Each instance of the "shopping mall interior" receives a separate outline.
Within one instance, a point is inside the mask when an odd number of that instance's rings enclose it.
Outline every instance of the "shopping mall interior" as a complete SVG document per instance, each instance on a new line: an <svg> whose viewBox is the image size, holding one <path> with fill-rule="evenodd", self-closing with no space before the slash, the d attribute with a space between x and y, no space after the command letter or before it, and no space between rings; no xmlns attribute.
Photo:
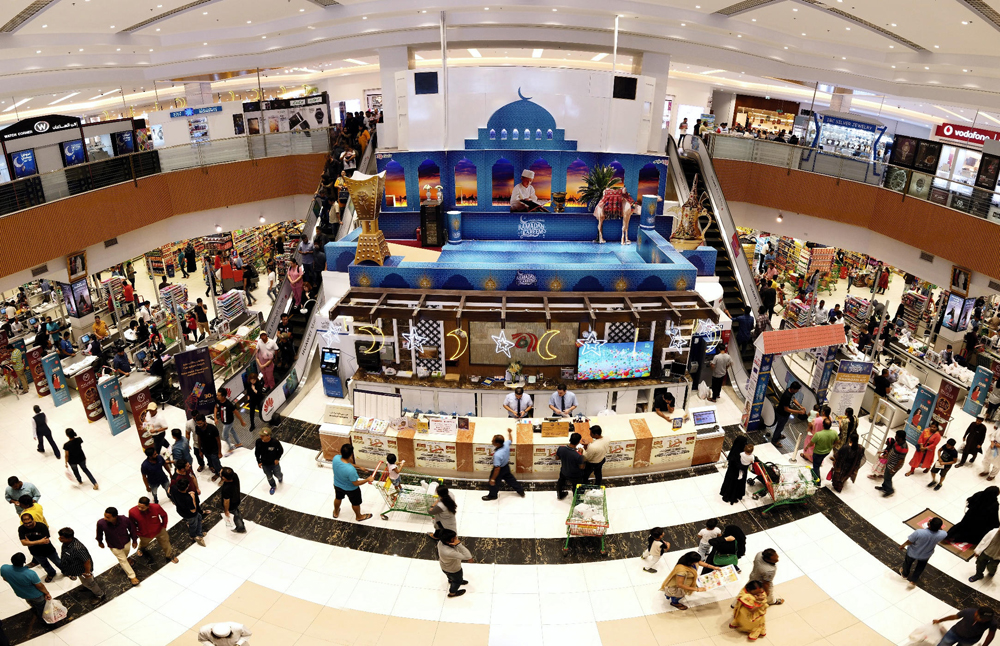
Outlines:
<svg viewBox="0 0 1000 646"><path fill-rule="evenodd" d="M0 481L12 513L0 526L0 645L61 646L390 646L710 646L750 641L777 646L988 645L1000 627L1000 487L1000 191L999 0L639 0L615 4L542 0L499 5L398 0L8 0L0 5Z"/></svg>

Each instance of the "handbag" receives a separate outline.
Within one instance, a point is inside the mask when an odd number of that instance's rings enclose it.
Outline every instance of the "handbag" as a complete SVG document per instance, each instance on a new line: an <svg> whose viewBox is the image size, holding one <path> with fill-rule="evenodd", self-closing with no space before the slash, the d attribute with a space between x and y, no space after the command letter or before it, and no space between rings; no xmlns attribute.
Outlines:
<svg viewBox="0 0 1000 646"><path fill-rule="evenodd" d="M72 483L76 483L76 479L71 469L72 468L67 467L64 472L65 477Z"/></svg>
<svg viewBox="0 0 1000 646"><path fill-rule="evenodd" d="M716 554L713 560L713 565L718 566L736 565L738 562L738 556L735 554Z"/></svg>

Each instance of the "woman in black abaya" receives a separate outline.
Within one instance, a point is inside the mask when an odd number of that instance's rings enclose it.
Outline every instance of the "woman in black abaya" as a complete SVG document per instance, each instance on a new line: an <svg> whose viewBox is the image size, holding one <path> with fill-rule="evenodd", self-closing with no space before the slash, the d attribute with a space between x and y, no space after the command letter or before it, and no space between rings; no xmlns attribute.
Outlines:
<svg viewBox="0 0 1000 646"><path fill-rule="evenodd" d="M753 461L753 446L746 435L739 435L734 441L728 455L728 466L720 492L723 500L732 504L739 502L746 493L746 481L748 469Z"/></svg>
<svg viewBox="0 0 1000 646"><path fill-rule="evenodd" d="M997 486L992 486L974 494L967 499L967 510L961 521L952 527L948 532L946 540L953 542L963 542L977 545L990 530L1000 527L1000 519L998 515L1000 511L1000 502L998 498L1000 490Z"/></svg>

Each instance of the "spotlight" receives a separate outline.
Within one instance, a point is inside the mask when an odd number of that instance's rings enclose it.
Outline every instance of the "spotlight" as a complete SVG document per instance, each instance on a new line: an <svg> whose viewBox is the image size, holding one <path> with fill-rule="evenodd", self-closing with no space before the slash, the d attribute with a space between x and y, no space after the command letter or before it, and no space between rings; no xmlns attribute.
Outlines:
<svg viewBox="0 0 1000 646"><path fill-rule="evenodd" d="M266 220L264 216L262 214L259 218L259 222L262 224L264 224Z"/></svg>
<svg viewBox="0 0 1000 646"><path fill-rule="evenodd" d="M781 213L779 213L776 219L777 222L780 223L783 221L783 217Z"/></svg>
<svg viewBox="0 0 1000 646"><path fill-rule="evenodd" d="M220 225L216 225L216 227L215 228L217 233L221 233L222 232L222 228Z"/></svg>

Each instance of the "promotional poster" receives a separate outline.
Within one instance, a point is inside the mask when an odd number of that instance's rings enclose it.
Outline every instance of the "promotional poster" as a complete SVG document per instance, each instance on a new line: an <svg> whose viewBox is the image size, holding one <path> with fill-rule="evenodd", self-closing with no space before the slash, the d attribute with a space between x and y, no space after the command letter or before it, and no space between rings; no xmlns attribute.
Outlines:
<svg viewBox="0 0 1000 646"><path fill-rule="evenodd" d="M57 354L53 353L42 358L41 362L45 377L49 390L53 397L54 402L57 407L69 402L71 398L68 385Z"/></svg>
<svg viewBox="0 0 1000 646"><path fill-rule="evenodd" d="M95 372L93 368L87 368L76 375L76 379L77 389L80 396L80 400L85 410L89 422L93 423L105 416L97 386L97 381Z"/></svg>
<svg viewBox="0 0 1000 646"><path fill-rule="evenodd" d="M973 416L977 416L981 413L990 389L990 383L993 376L993 371L984 366L978 366L975 371L968 395L963 405L963 411Z"/></svg>
<svg viewBox="0 0 1000 646"><path fill-rule="evenodd" d="M35 347L29 350L25 353L27 366L39 397L46 397L49 393L49 387L42 364L43 349Z"/></svg>
<svg viewBox="0 0 1000 646"><path fill-rule="evenodd" d="M211 414L214 410L216 395L215 382L212 367L210 352L208 348L198 348L174 355L176 368L178 376L186 414L188 419L193 418L196 413Z"/></svg>
<svg viewBox="0 0 1000 646"><path fill-rule="evenodd" d="M934 419L938 421L941 432L944 433L947 425L951 418L954 407L957 401L960 390L958 386L951 382L946 380L942 380L938 392L938 396L934 411Z"/></svg>
<svg viewBox="0 0 1000 646"><path fill-rule="evenodd" d="M140 390L129 397L128 401L141 445L144 450L154 445L154 441L150 432L143 427L148 405L153 401L151 393L148 387Z"/></svg>
<svg viewBox="0 0 1000 646"><path fill-rule="evenodd" d="M929 424L932 418L932 411L934 411L935 394L929 389L922 385L919 385L913 403L910 414L905 426L907 438L910 443L916 444L919 437L923 431Z"/></svg>
<svg viewBox="0 0 1000 646"><path fill-rule="evenodd" d="M110 377L99 382L97 388L112 434L117 435L129 428L130 424L118 377Z"/></svg>
<svg viewBox="0 0 1000 646"><path fill-rule="evenodd" d="M845 414L846 408L853 408L856 414L860 414L862 401L864 397L872 370L873 363L863 361L850 361L844 360L839 363L838 371L828 391L828 402L834 415L841 416Z"/></svg>

